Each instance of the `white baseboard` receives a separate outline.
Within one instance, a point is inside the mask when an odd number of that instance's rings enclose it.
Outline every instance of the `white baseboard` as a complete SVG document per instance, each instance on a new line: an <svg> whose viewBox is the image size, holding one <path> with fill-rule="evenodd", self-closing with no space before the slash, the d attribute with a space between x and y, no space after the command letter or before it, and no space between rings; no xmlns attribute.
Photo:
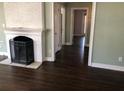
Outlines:
<svg viewBox="0 0 124 93"><path fill-rule="evenodd" d="M72 43L70 42L66 42L65 45L72 45Z"/></svg>
<svg viewBox="0 0 124 93"><path fill-rule="evenodd" d="M47 61L54 62L54 58L50 57L45 57L44 61Z"/></svg>
<svg viewBox="0 0 124 93"><path fill-rule="evenodd" d="M8 53L6 52L0 52L0 55L3 55L8 56Z"/></svg>
<svg viewBox="0 0 124 93"><path fill-rule="evenodd" d="M94 67L106 69L119 71L124 71L124 67L120 66L111 65L107 64L97 63L93 63L92 62L91 67Z"/></svg>

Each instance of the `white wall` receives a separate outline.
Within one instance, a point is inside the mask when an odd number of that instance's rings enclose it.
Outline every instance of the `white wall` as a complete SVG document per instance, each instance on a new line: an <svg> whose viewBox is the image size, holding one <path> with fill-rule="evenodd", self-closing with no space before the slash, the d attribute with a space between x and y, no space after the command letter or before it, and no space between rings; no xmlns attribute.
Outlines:
<svg viewBox="0 0 124 93"><path fill-rule="evenodd" d="M32 3L27 2L29 3L24 2L26 3L18 3L12 2L14 3L4 3L5 18L6 28L5 30L11 33L11 32L15 30L16 29L11 29L12 26L13 27L17 27L30 28L28 29L24 29L19 31L15 31L15 34L17 35L12 34L11 37L12 39L15 35L16 36L20 35L29 37L33 39L34 43L34 51L35 61L42 62L42 58L46 55L44 54L45 46L45 41L42 40L45 40L45 33L42 31L45 29L44 10L44 6L43 4L45 3L39 3L41 2L36 3L32 2ZM9 41L10 37L9 37L10 35L9 34L7 38L7 34L6 36L6 41L8 41ZM9 50L9 43L7 42L8 48ZM10 29L8 29L9 27ZM41 36L42 35L44 36Z"/></svg>
<svg viewBox="0 0 124 93"><path fill-rule="evenodd" d="M19 27L34 28L42 28L42 20L41 16L42 18L41 3L37 2L39 3L33 3L35 2L31 3L32 2L28 3L30 2L26 3L27 2L21 3L23 2L19 3L21 2L17 3L14 2L10 3L4 3L5 17L6 23L6 27Z"/></svg>

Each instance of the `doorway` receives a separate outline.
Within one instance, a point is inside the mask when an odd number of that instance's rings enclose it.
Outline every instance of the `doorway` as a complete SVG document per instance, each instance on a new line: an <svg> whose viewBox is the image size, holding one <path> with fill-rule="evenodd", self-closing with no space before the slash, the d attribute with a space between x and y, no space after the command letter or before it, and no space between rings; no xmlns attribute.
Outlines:
<svg viewBox="0 0 124 93"><path fill-rule="evenodd" d="M71 22L70 26L71 24L70 29L70 42L72 46L73 42L73 37L76 36L83 36L87 37L87 30L86 32L88 23L87 20L88 22L88 14L89 10L86 6L86 8L71 8L71 20L70 24Z"/></svg>
<svg viewBox="0 0 124 93"><path fill-rule="evenodd" d="M88 31L86 30L90 30L86 28L89 28L89 23L88 25L89 21L88 17L89 15L89 11L92 11L87 7L83 7L85 8L71 8L71 17L70 24L71 22L70 27L70 41L71 45L76 46L74 47L79 47L82 55L82 59L83 57L86 61L88 58L89 57L85 55L88 54L87 52L89 51L86 51L90 49L86 46L86 42L88 35L87 37Z"/></svg>
<svg viewBox="0 0 124 93"><path fill-rule="evenodd" d="M73 39L72 44L75 44L76 43L75 40L78 40L79 44L78 46L81 46L83 51L84 51L85 37L85 32L87 31L83 31L87 29L84 29L85 27L86 22L85 24L86 20L85 22L86 18L85 20L86 17L85 17L87 14L87 10L83 9L74 9L73 12L73 16L74 14L73 19L74 23L73 26L74 24L73 31Z"/></svg>
<svg viewBox="0 0 124 93"><path fill-rule="evenodd" d="M73 36L84 36L85 35L84 31L85 21L86 10L81 9L79 10L74 10L74 29Z"/></svg>

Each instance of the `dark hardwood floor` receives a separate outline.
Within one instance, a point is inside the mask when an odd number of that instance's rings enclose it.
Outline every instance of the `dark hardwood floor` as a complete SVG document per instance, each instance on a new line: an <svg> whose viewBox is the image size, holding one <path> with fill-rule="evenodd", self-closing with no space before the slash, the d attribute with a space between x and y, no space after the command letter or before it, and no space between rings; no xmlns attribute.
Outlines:
<svg viewBox="0 0 124 93"><path fill-rule="evenodd" d="M2 65L0 65L0 90L124 90L124 72L115 71L102 69L89 67L87 66L88 56L88 48L83 48L84 43L83 42L84 38L76 37L75 37L74 41L74 45L70 46L63 46L62 50L56 54L56 61L54 62L43 62L42 66L38 69L36 70L18 67Z"/></svg>

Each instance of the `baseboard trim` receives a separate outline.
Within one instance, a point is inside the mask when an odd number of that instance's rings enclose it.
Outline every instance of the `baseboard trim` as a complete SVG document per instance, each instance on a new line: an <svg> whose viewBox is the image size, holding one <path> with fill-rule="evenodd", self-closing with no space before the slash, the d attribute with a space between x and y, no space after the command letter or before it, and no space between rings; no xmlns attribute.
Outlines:
<svg viewBox="0 0 124 93"><path fill-rule="evenodd" d="M65 45L72 45L72 43L70 42L66 42Z"/></svg>
<svg viewBox="0 0 124 93"><path fill-rule="evenodd" d="M111 65L107 64L97 63L93 63L92 62L91 67L94 67L106 69L119 71L124 71L124 67L120 66Z"/></svg>
<svg viewBox="0 0 124 93"><path fill-rule="evenodd" d="M47 61L54 62L54 58L50 57L46 57L45 56L44 61Z"/></svg>
<svg viewBox="0 0 124 93"><path fill-rule="evenodd" d="M6 52L0 52L0 55L3 55L8 56L8 53Z"/></svg>

